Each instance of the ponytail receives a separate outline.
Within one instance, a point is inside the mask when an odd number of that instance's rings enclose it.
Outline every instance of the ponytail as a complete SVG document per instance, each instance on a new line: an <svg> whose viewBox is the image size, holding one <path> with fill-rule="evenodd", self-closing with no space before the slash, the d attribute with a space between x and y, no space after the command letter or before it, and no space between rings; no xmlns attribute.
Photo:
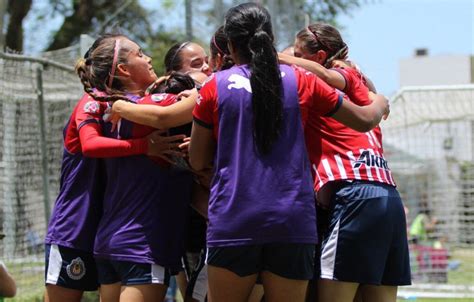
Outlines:
<svg viewBox="0 0 474 302"><path fill-rule="evenodd" d="M253 130L254 141L259 152L263 154L267 154L271 151L273 143L279 138L281 130L283 117L283 106L281 98L282 92L281 74L280 72L277 54L273 44L274 40L270 15L264 7L255 3L245 3L232 8L227 12L225 20L224 31L226 36L236 51L236 55L248 62L251 70L250 82L252 90Z"/></svg>
<svg viewBox="0 0 474 302"><path fill-rule="evenodd" d="M270 153L272 144L279 138L282 121L282 106L281 94L282 88L281 79L281 75L277 58L277 54L272 42L272 38L264 30L258 30L249 41L249 48L251 56L250 65L252 71L250 79L250 83L252 88L252 104L254 119L254 139L259 150L263 154Z"/></svg>

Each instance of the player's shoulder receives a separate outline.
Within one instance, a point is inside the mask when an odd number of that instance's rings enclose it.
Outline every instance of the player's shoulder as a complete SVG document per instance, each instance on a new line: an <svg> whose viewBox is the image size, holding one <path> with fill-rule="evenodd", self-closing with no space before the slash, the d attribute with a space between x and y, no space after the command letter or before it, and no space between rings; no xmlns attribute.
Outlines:
<svg viewBox="0 0 474 302"><path fill-rule="evenodd" d="M137 103L140 104L150 104L164 106L169 105L176 102L177 97L175 94L163 93L154 93L145 96L139 99Z"/></svg>
<svg viewBox="0 0 474 302"><path fill-rule="evenodd" d="M85 93L82 97L78 103L76 107L76 111L79 113L92 114L100 114L103 109L101 103L93 98L93 97Z"/></svg>

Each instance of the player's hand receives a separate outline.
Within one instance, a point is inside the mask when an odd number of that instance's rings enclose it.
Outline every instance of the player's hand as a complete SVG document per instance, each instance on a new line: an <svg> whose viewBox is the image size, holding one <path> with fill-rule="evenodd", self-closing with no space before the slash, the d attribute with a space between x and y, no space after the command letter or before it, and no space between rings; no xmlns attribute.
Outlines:
<svg viewBox="0 0 474 302"><path fill-rule="evenodd" d="M167 132L164 130L159 130L152 133L147 136L148 142L148 150L147 155L159 157L170 163L175 164L171 157L184 157L187 155L181 151L179 147L183 140L186 136L181 134L177 135L169 136L164 136Z"/></svg>
<svg viewBox="0 0 474 302"><path fill-rule="evenodd" d="M192 88L194 89L186 90L185 90L181 92L177 95L177 99L179 100L184 97L185 98L192 97L190 96L195 96L197 99L198 93L196 88Z"/></svg>
<svg viewBox="0 0 474 302"><path fill-rule="evenodd" d="M161 76L149 86L148 87L145 92L145 96L150 94L154 93L154 90L162 83L168 80L169 78L169 76Z"/></svg>
<svg viewBox="0 0 474 302"><path fill-rule="evenodd" d="M185 137L183 140L183 141L178 147L181 151L182 152L187 155L189 152L189 146L191 139L190 137Z"/></svg>

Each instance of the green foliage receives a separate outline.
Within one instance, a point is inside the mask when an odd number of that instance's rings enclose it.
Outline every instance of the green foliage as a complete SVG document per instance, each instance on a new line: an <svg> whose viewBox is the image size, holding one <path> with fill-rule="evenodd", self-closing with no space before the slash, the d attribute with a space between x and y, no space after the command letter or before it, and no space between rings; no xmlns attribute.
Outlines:
<svg viewBox="0 0 474 302"><path fill-rule="evenodd" d="M148 55L152 57L152 64L157 75L159 76L165 74L164 59L165 55L169 48L173 45L180 42L185 41L184 34L179 34L171 32L164 31L161 27L157 32L150 36L145 43L146 47L144 47Z"/></svg>
<svg viewBox="0 0 474 302"><path fill-rule="evenodd" d="M78 41L80 34L86 33L94 36L107 32L119 32L125 34L134 40L140 42L144 41L152 32L149 20L150 12L143 8L137 0L127 0L123 1L107 0L83 1L50 0L53 7L52 14L58 13L66 16L62 25L58 31L53 36L52 43L46 48L49 50L64 48Z"/></svg>

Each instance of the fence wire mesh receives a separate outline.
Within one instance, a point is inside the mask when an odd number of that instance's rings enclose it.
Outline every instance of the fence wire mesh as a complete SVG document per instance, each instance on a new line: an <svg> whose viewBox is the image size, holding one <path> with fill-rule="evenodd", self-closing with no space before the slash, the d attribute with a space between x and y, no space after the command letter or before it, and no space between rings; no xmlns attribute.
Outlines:
<svg viewBox="0 0 474 302"><path fill-rule="evenodd" d="M40 297L43 290L44 278L44 246L43 241L47 224L46 217L53 204L59 188L59 179L62 154L62 130L65 125L75 103L82 94L80 84L71 67L69 71L58 68L50 64L42 64L28 60L22 60L20 56L9 57L5 55L0 58L0 208L1 230L6 236L0 243L0 255L17 282L19 299L27 301L32 297Z"/></svg>
<svg viewBox="0 0 474 302"><path fill-rule="evenodd" d="M412 274L414 287L401 289L408 294L416 292L418 296L451 297L461 297L474 298L474 230L474 85L460 86L416 87L402 89L393 99L390 118L383 125L386 154L408 212L407 217L410 245ZM419 235L421 224L426 228L424 235Z"/></svg>

